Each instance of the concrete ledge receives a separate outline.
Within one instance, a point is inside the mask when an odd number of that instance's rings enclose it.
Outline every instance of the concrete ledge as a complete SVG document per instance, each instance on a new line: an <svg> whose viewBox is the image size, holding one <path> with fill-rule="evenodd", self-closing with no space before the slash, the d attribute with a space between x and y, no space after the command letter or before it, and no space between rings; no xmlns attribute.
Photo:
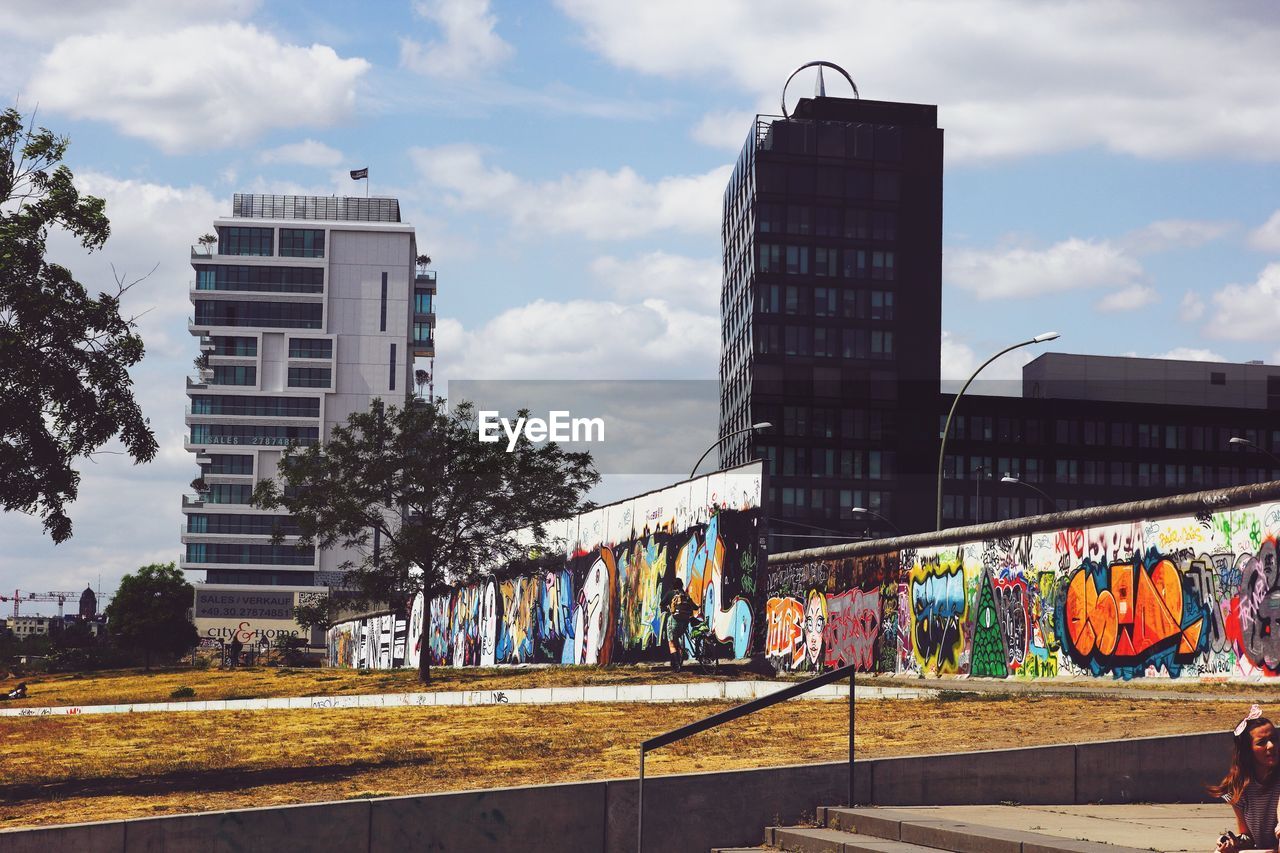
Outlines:
<svg viewBox="0 0 1280 853"><path fill-rule="evenodd" d="M10 829L0 830L0 850L4 853L48 853L52 851L86 851L90 853L122 853L125 849L126 821L121 821L94 823L70 824L38 829Z"/></svg>
<svg viewBox="0 0 1280 853"><path fill-rule="evenodd" d="M1220 780L1225 773L1232 747L1232 735L1228 731L1169 737L1141 738L1076 746L1076 803L1182 802L1202 802L1208 799L1205 786Z"/></svg>
<svg viewBox="0 0 1280 853"><path fill-rule="evenodd" d="M1053 746L874 760L872 764L871 802L876 805L952 805L994 803L1008 801L1031 804L1075 803L1075 745Z"/></svg>
<svg viewBox="0 0 1280 853"><path fill-rule="evenodd" d="M126 821L123 853L159 851L182 851L186 853L222 853L229 851L308 849L317 850L369 850L370 801L351 801L181 815ZM45 849L104 850L108 848L69 846Z"/></svg>

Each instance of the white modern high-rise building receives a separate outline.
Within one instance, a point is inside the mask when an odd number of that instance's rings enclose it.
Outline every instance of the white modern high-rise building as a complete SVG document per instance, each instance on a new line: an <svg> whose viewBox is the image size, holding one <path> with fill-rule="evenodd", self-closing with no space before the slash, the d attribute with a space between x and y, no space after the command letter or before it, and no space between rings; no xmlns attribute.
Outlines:
<svg viewBox="0 0 1280 853"><path fill-rule="evenodd" d="M250 506L250 495L257 480L273 476L286 445L322 442L332 428L379 397L398 405L414 390L414 357L433 357L435 274L419 264L413 226L401 222L397 199L235 194L231 217L215 220L216 243L192 248L194 314L188 329L201 341L196 380L188 379L187 446L200 468L195 494L183 496L183 570L206 570L209 584L333 585L338 582L341 554L297 549L289 538L279 546L269 542L275 525L289 531L289 517Z"/></svg>

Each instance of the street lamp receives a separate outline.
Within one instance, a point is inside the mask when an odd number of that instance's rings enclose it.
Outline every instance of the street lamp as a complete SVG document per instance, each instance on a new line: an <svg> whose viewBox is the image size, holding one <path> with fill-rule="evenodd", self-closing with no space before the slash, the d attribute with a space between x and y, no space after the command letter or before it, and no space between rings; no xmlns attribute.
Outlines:
<svg viewBox="0 0 1280 853"><path fill-rule="evenodd" d="M760 422L745 428L731 432L717 439L698 459L690 473L689 478L692 479L695 473L697 468L710 452L726 439L739 434L759 430L770 429L773 425L769 422Z"/></svg>
<svg viewBox="0 0 1280 853"><path fill-rule="evenodd" d="M1048 493L1036 486L1017 477L1010 474L1005 474L1001 479L1001 483L1017 484L1033 490L1043 497L1050 505L1055 513L1061 510L1056 502Z"/></svg>
<svg viewBox="0 0 1280 853"><path fill-rule="evenodd" d="M879 519L885 523L899 536L905 535L893 522L881 514L864 507L853 507L850 512L855 515L868 515Z"/></svg>
<svg viewBox="0 0 1280 853"><path fill-rule="evenodd" d="M1231 437L1228 442L1231 445L1243 446L1251 448L1267 456L1280 467L1280 458L1253 442L1243 437Z"/></svg>
<svg viewBox="0 0 1280 853"><path fill-rule="evenodd" d="M942 522L943 482L943 466L947 439L951 422L961 397L983 369L999 357L1015 349L1026 346L1054 340L1061 336L1056 332L1046 332L1029 339L1004 348L987 359L973 372L954 399L941 435L937 474L936 530L941 530Z"/></svg>

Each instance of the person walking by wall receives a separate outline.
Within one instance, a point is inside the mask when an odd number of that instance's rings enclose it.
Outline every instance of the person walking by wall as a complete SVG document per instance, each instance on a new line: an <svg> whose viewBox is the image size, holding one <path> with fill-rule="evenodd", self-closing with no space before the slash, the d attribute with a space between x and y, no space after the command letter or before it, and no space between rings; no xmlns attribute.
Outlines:
<svg viewBox="0 0 1280 853"><path fill-rule="evenodd" d="M690 621L698 609L685 589L682 581L677 578L665 597L663 609L666 619L665 635L671 657L671 667L677 672L681 670L685 654L683 643L687 634Z"/></svg>

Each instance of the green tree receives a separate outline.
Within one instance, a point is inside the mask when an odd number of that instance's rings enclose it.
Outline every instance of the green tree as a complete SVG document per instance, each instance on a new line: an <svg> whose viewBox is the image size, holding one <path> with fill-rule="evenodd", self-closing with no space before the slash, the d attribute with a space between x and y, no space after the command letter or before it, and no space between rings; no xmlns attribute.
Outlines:
<svg viewBox="0 0 1280 853"><path fill-rule="evenodd" d="M145 667L149 670L152 654L176 658L190 651L198 643L198 634L187 613L193 607L194 589L174 563L151 564L123 577L106 611L109 632L114 641L124 648L144 653Z"/></svg>
<svg viewBox="0 0 1280 853"><path fill-rule="evenodd" d="M133 320L120 316L120 298L129 287L117 278L113 292L102 292L94 299L66 268L45 260L47 237L52 227L71 233L90 252L102 247L110 232L103 199L78 194L71 171L61 163L69 142L44 128L25 130L20 112L11 108L0 114L0 508L41 516L45 529L56 543L69 539L73 527L64 507L77 497L79 478L72 461L88 456L117 435L135 462L150 461L158 450L155 438L135 399L127 370L141 360L145 351Z"/></svg>
<svg viewBox="0 0 1280 853"><path fill-rule="evenodd" d="M430 598L457 583L521 557L530 548L509 537L511 531L529 529L537 542L546 538L545 524L591 507L582 498L600 478L588 453L567 453L553 442L535 446L523 436L509 453L506 442L480 442L473 405L465 402L448 408L442 398L431 401L408 401L400 408L375 401L369 412L352 414L345 425L335 427L326 443L287 449L280 464L277 481L264 479L255 490L254 501L259 507L289 510L298 524L301 545L348 549L342 594L320 598L297 610L298 621L308 625L330 623L338 612L377 604L407 610L417 592ZM429 626L425 619L421 637L420 680L429 683Z"/></svg>

